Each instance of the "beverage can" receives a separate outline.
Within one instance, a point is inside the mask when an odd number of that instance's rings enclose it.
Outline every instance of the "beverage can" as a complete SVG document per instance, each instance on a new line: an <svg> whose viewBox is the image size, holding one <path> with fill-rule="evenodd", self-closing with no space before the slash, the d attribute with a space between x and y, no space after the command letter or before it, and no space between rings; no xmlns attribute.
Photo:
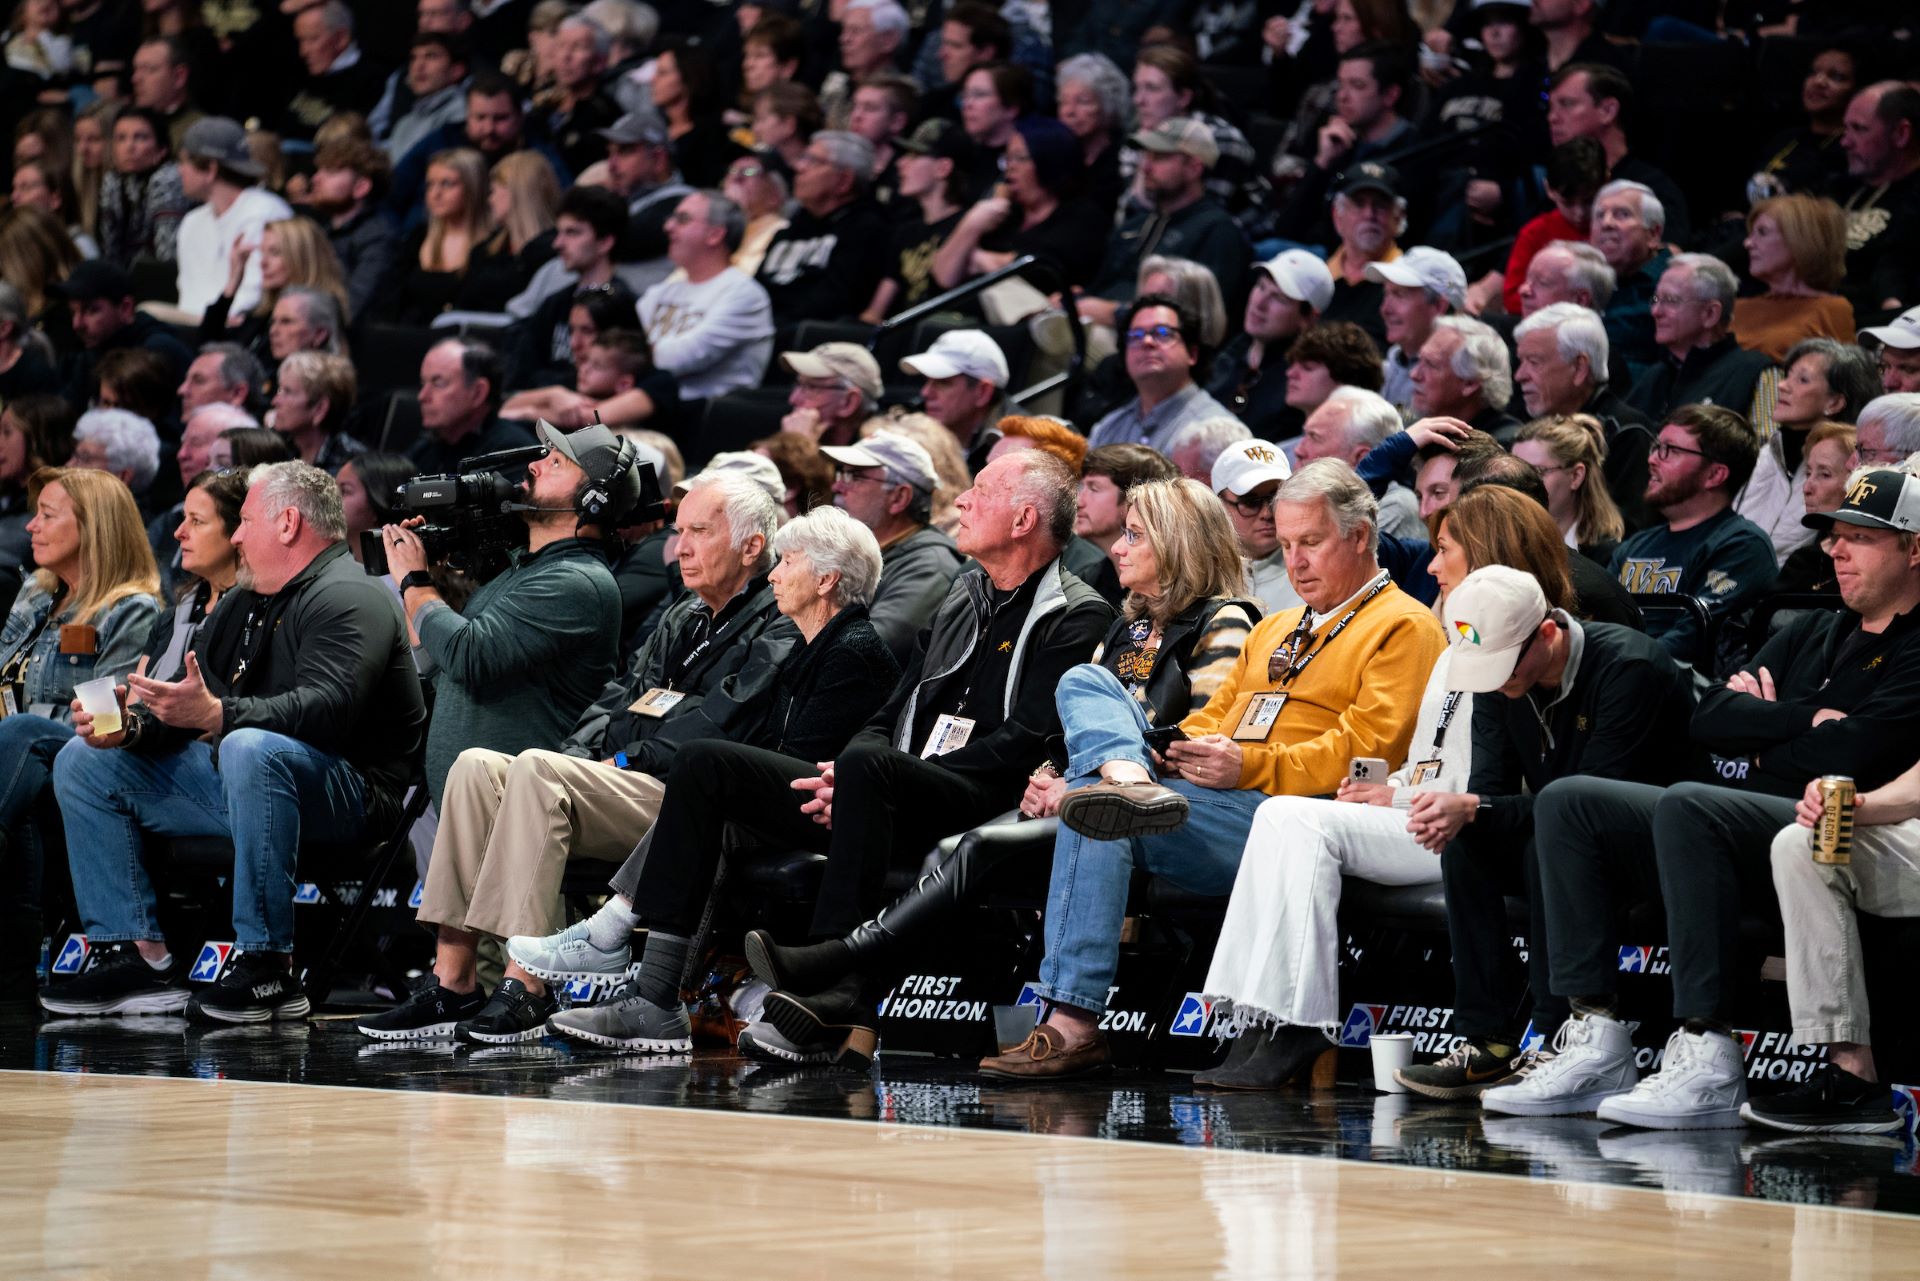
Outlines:
<svg viewBox="0 0 1920 1281"><path fill-rule="evenodd" d="M1855 788L1854 780L1846 776L1830 775L1821 777L1818 784L1822 801L1822 812L1812 836L1813 861L1823 865L1845 866L1850 864L1851 842L1854 818Z"/></svg>

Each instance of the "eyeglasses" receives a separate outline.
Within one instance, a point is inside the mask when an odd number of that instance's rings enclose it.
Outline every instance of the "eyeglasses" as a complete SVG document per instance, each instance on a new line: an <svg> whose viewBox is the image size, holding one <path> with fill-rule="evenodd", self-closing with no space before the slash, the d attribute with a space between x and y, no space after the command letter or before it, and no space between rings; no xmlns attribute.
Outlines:
<svg viewBox="0 0 1920 1281"><path fill-rule="evenodd" d="M873 474L864 474L848 467L837 467L835 473L835 484L850 484L862 482L868 482L882 484L888 483L887 478L883 470Z"/></svg>
<svg viewBox="0 0 1920 1281"><path fill-rule="evenodd" d="M1656 440L1649 448L1649 457L1659 461L1666 461L1675 454L1682 454L1707 459L1708 455L1703 451L1676 445L1664 440Z"/></svg>
<svg viewBox="0 0 1920 1281"><path fill-rule="evenodd" d="M1150 327L1129 329L1126 333L1126 340L1131 345L1140 345L1151 340L1155 346L1165 346L1177 339L1184 339L1183 331L1178 327L1161 324Z"/></svg>
<svg viewBox="0 0 1920 1281"><path fill-rule="evenodd" d="M741 165L730 170L727 175L728 178L749 179L759 177L765 172L764 168L758 165Z"/></svg>
<svg viewBox="0 0 1920 1281"><path fill-rule="evenodd" d="M813 395L834 395L843 390L843 384L837 381L801 378L796 381L797 389Z"/></svg>
<svg viewBox="0 0 1920 1281"><path fill-rule="evenodd" d="M1136 546L1148 536L1144 530L1131 527L1127 527L1122 530L1121 537L1127 546Z"/></svg>
<svg viewBox="0 0 1920 1281"><path fill-rule="evenodd" d="M1886 462L1893 463L1902 461L1907 456L1905 452L1895 448L1856 446L1856 452L1861 462Z"/></svg>
<svg viewBox="0 0 1920 1281"><path fill-rule="evenodd" d="M1550 473L1567 471L1571 471L1571 465L1562 465L1556 464L1545 466L1536 466L1535 471L1543 476ZM1651 454L1652 449L1648 450Z"/></svg>
<svg viewBox="0 0 1920 1281"><path fill-rule="evenodd" d="M1703 300L1677 295L1656 293L1651 299L1651 304L1667 308L1671 308L1690 303L1697 303Z"/></svg>
<svg viewBox="0 0 1920 1281"><path fill-rule="evenodd" d="M1270 507L1273 501L1271 496L1258 498L1237 496L1230 493L1225 497L1225 502L1241 515L1245 517L1254 517L1259 515Z"/></svg>

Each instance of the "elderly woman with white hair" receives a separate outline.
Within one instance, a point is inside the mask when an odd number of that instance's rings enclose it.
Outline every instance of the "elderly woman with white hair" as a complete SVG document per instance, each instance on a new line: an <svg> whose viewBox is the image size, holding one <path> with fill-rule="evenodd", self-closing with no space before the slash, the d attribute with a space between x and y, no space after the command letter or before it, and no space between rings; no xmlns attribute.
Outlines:
<svg viewBox="0 0 1920 1281"><path fill-rule="evenodd" d="M801 640L784 661L761 731L736 742L705 738L681 746L654 825L610 883L615 893L593 918L545 938L515 936L506 947L514 967L549 983L615 975L628 968L631 933L644 920L649 928L636 993L677 1009L679 971L686 958L694 923L683 918L687 903L696 919L720 868L723 826L737 818L715 796L738 795L736 770L833 760L891 693L899 678L899 665L866 616L883 565L879 545L871 530L838 507L819 507L783 525L771 543L777 560L769 578L779 610L799 630ZM668 1049L672 1046L638 1042L620 1001L610 1005L562 1012L549 1020L548 1029L568 1039L623 1048Z"/></svg>
<svg viewBox="0 0 1920 1281"><path fill-rule="evenodd" d="M119 477L142 502L159 469L160 440L154 424L145 418L124 409L96 409L81 415L74 429L74 449L70 462L73 467L104 471Z"/></svg>

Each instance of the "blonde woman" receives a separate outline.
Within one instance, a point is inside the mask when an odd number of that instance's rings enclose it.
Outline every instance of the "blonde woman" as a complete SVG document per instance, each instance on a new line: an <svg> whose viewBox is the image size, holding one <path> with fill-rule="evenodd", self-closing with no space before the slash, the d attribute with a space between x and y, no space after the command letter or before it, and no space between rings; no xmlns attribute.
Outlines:
<svg viewBox="0 0 1920 1281"><path fill-rule="evenodd" d="M133 497L124 482L104 471L55 467L38 470L28 482L29 530L37 571L24 583L0 632L0 688L17 712L0 719L0 789L0 832L6 835L0 879L27 904L39 902L40 842L22 828L50 787L53 756L73 735L71 706L77 685L99 677L121 678L133 668L161 611L159 572Z"/></svg>
<svg viewBox="0 0 1920 1281"><path fill-rule="evenodd" d="M73 152L71 162L71 174L77 202L68 213L88 236L97 238L101 188L109 169L109 149L112 129L122 104L101 98L77 114L72 129Z"/></svg>
<svg viewBox="0 0 1920 1281"><path fill-rule="evenodd" d="M1613 549L1625 536L1624 520L1607 487L1604 471L1605 450L1602 425L1589 414L1551 415L1525 425L1516 437L1512 452L1539 471L1549 496L1549 512L1561 530L1564 542L1604 566L1609 562Z"/></svg>
<svg viewBox="0 0 1920 1281"><path fill-rule="evenodd" d="M229 275L223 292L204 312L199 331L200 342L223 340L240 343L266 362L268 326L276 304L286 289L297 287L315 288L334 298L344 319L348 314L348 297L342 267L329 239L319 223L301 216L267 223L258 241L237 240L229 253ZM230 315L232 304L243 278L248 261L256 252L260 259L261 301L250 311L236 318Z"/></svg>
<svg viewBox="0 0 1920 1281"><path fill-rule="evenodd" d="M489 242L490 253L504 253L518 261L530 279L533 270L552 255L553 230L563 193L549 161L537 151L525 150L507 154L493 166L489 189L489 212L498 229Z"/></svg>
<svg viewBox="0 0 1920 1281"><path fill-rule="evenodd" d="M1735 300L1731 332L1741 347L1764 352L1780 362L1799 341L1820 336L1851 343L1856 335L1851 304L1834 292L1844 276L1848 237L1846 216L1834 201L1799 193L1762 200L1749 211L1744 247L1749 257L1748 275L1767 286L1764 294Z"/></svg>
<svg viewBox="0 0 1920 1281"><path fill-rule="evenodd" d="M487 288L489 251L487 246L495 231L488 200L489 176L482 154L468 147L437 152L428 163L423 191L427 221L407 238L402 249L396 295L387 313L401 324L426 325L439 313L450 310L499 310L514 290L492 300L494 290Z"/></svg>

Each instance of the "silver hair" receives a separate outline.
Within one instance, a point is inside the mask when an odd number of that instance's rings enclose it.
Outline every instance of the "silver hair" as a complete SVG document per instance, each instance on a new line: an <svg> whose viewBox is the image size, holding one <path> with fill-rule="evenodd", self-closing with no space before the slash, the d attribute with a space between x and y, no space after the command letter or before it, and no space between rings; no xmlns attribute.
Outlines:
<svg viewBox="0 0 1920 1281"><path fill-rule="evenodd" d="M1471 317L1445 316L1436 319L1434 327L1459 334L1462 340L1450 363L1451 372L1458 378L1479 383L1484 401L1494 409L1503 411L1512 398L1513 388L1510 358L1506 344L1491 326Z"/></svg>
<svg viewBox="0 0 1920 1281"><path fill-rule="evenodd" d="M1557 354L1563 362L1571 363L1578 355L1587 357L1595 387L1604 386L1608 378L1609 342L1602 320L1595 311L1572 303L1556 303L1543 308L1517 325L1513 333L1516 342L1534 332L1549 330L1555 333Z"/></svg>
<svg viewBox="0 0 1920 1281"><path fill-rule="evenodd" d="M1617 274L1601 252L1590 243L1583 241L1558 240L1550 243L1546 248L1567 253L1572 260L1567 272L1568 280L1574 287L1587 290L1596 311L1604 311L1617 288Z"/></svg>
<svg viewBox="0 0 1920 1281"><path fill-rule="evenodd" d="M747 227L747 220L744 209L717 189L708 189L697 192L707 201L706 225L723 229L723 245L730 251L737 250L744 240Z"/></svg>
<svg viewBox="0 0 1920 1281"><path fill-rule="evenodd" d="M611 53L612 37L607 28L598 21L581 13L574 13L563 19L556 28L556 36L570 29L585 30L591 34L596 54L604 60Z"/></svg>
<svg viewBox="0 0 1920 1281"><path fill-rule="evenodd" d="M1731 323L1734 304L1739 291L1739 280L1733 271L1723 262L1712 255L1701 253L1684 253L1673 256L1667 269L1684 268L1690 271L1690 290L1696 302L1718 302L1722 308L1718 327L1723 328Z"/></svg>
<svg viewBox="0 0 1920 1281"><path fill-rule="evenodd" d="M1077 513L1078 478L1073 469L1061 459L1043 450L1029 449L1007 455L1017 462L1021 472L1009 485L1014 507L1028 503L1035 508L1045 535L1055 548L1063 547L1071 540L1074 521Z"/></svg>
<svg viewBox="0 0 1920 1281"><path fill-rule="evenodd" d="M850 0L846 7L848 11L859 9L869 13L872 26L876 33L895 34L904 38L911 26L910 14L895 0Z"/></svg>
<svg viewBox="0 0 1920 1281"><path fill-rule="evenodd" d="M1368 527L1368 553L1377 555L1379 515L1378 503L1368 487L1343 459L1321 458L1305 464L1282 481L1275 495L1274 502L1305 503L1321 500L1330 506L1341 536L1347 536L1364 523Z"/></svg>
<svg viewBox="0 0 1920 1281"><path fill-rule="evenodd" d="M1857 344L1841 342L1831 338L1817 337L1802 340L1789 349L1779 363L1780 371L1789 371L1802 356L1815 355L1824 361L1824 377L1830 393L1840 395L1845 403L1837 413L1823 416L1846 422L1854 422L1865 405L1884 393L1876 357Z"/></svg>
<svg viewBox="0 0 1920 1281"><path fill-rule="evenodd" d="M1651 188L1645 184L1630 180L1614 180L1603 186L1595 196L1595 204L1609 196L1630 192L1637 193L1640 198L1640 217L1644 228L1657 234L1664 231L1666 215L1663 204Z"/></svg>
<svg viewBox="0 0 1920 1281"><path fill-rule="evenodd" d="M343 540L347 532L340 491L334 478L321 469L305 462L291 461L256 466L249 476L249 491L261 493L260 501L270 515L291 507L299 513L303 521L330 543Z"/></svg>
<svg viewBox="0 0 1920 1281"><path fill-rule="evenodd" d="M221 431L246 428L257 428L261 426L257 418L243 409L222 401L215 401L204 405L189 414L186 421L187 426L203 421Z"/></svg>
<svg viewBox="0 0 1920 1281"><path fill-rule="evenodd" d="M240 344L229 342L214 342L201 346L196 356L216 355L220 358L219 375L222 387L230 388L245 387L251 399L265 383L265 371L258 358Z"/></svg>
<svg viewBox="0 0 1920 1281"><path fill-rule="evenodd" d="M782 512L770 493L760 482L736 471L709 472L698 473L688 483L688 494L711 488L717 491L729 532L729 546L736 551L742 549L750 537L758 533L763 539L762 554L752 569L755 574L765 573L774 562L773 540L781 524Z"/></svg>
<svg viewBox="0 0 1920 1281"><path fill-rule="evenodd" d="M317 10L326 30L333 32L345 32L351 35L355 29L355 21L351 9L339 0L327 0Z"/></svg>
<svg viewBox="0 0 1920 1281"><path fill-rule="evenodd" d="M854 176L863 188L873 180L876 156L872 142L860 135L840 130L824 130L815 133L811 141L822 144L833 166Z"/></svg>
<svg viewBox="0 0 1920 1281"><path fill-rule="evenodd" d="M320 349L331 355L347 355L343 340L344 321L337 299L327 291L310 286L294 285L282 290L280 300L293 299L300 304L308 324L326 329L327 342Z"/></svg>
<svg viewBox="0 0 1920 1281"><path fill-rule="evenodd" d="M1097 53L1081 53L1068 58L1059 63L1055 71L1055 82L1058 87L1073 81L1087 86L1099 101L1102 116L1109 131L1121 135L1133 120L1131 87L1127 77L1108 56Z"/></svg>
<svg viewBox="0 0 1920 1281"><path fill-rule="evenodd" d="M1199 323L1199 341L1210 349L1218 348L1226 338L1228 327L1227 309L1219 282L1210 267L1191 259L1169 255L1152 254L1142 260L1136 274L1137 293L1147 292L1138 286L1153 274L1165 274L1173 280L1171 295L1194 314Z"/></svg>
<svg viewBox="0 0 1920 1281"><path fill-rule="evenodd" d="M152 482L159 467L160 441L155 426L147 419L122 408L93 409L80 416L73 433L75 442L98 442L105 451L109 468L113 473L131 472L130 489L143 492Z"/></svg>
<svg viewBox="0 0 1920 1281"><path fill-rule="evenodd" d="M789 521L774 536L772 547L776 559L791 552L806 557L817 574L839 574L839 580L830 594L830 603L837 609L870 603L882 571L882 555L875 536L867 526L837 507L823 505Z"/></svg>
<svg viewBox="0 0 1920 1281"><path fill-rule="evenodd" d="M658 12L650 5L633 0L592 0L581 9L582 15L598 23L608 34L610 41L618 41L637 51L645 49L652 45L662 24Z"/></svg>
<svg viewBox="0 0 1920 1281"><path fill-rule="evenodd" d="M1859 413L1858 426L1876 425L1881 428L1886 438L1886 447L1908 455L1920 450L1920 393L1909 392L1882 395L1869 402Z"/></svg>
<svg viewBox="0 0 1920 1281"><path fill-rule="evenodd" d="M1385 398L1377 393L1356 387L1343 385L1335 388L1323 404L1340 406L1346 410L1344 435L1350 446L1365 444L1371 447L1377 445L1404 425L1398 410Z"/></svg>
<svg viewBox="0 0 1920 1281"><path fill-rule="evenodd" d="M1204 465L1201 470L1209 473L1214 461L1231 445L1253 437L1253 431L1238 418L1222 415L1191 422L1179 429L1167 444L1166 455L1175 459L1180 451L1198 446L1204 450Z"/></svg>

